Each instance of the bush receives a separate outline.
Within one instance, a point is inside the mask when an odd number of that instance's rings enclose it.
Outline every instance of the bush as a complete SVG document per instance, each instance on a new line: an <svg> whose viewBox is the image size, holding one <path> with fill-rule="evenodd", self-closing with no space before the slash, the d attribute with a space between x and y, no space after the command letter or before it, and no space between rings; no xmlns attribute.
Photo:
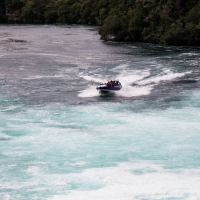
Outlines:
<svg viewBox="0 0 200 200"><path fill-rule="evenodd" d="M100 32L101 36L101 39L110 40L124 40L125 35L123 31L123 24L122 20L119 16L115 15L113 16L108 16L104 22L104 23L99 32Z"/></svg>

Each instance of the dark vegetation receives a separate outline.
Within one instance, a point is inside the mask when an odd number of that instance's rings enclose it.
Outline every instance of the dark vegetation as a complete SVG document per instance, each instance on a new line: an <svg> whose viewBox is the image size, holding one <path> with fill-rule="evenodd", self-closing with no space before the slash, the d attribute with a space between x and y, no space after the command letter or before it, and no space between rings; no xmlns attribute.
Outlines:
<svg viewBox="0 0 200 200"><path fill-rule="evenodd" d="M130 41L137 42L145 42L160 43L168 45L191 45L200 46L200 0L0 0L0 23L14 23L37 24L41 24L45 23L52 24L56 24L56 23L101 25L100 32L101 38L105 40Z"/></svg>

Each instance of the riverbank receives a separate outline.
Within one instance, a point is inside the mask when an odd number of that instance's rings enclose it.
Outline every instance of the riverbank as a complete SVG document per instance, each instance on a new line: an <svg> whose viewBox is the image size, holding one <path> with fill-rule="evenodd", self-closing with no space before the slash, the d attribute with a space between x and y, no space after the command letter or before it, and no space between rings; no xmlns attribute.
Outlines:
<svg viewBox="0 0 200 200"><path fill-rule="evenodd" d="M2 13L0 17L0 22L9 23L38 24L74 24L97 25L101 26L99 32L101 39L106 40L121 41L154 43L167 45L200 46L200 1L196 0L191 2L187 2L179 0L173 1L168 0L162 1L150 0L141 0L126 2L119 0L114 1L100 0L95 1L91 0L86 1L82 0L77 1L75 0L34 0L24 1L17 0L13 1L0 2L0 9Z"/></svg>

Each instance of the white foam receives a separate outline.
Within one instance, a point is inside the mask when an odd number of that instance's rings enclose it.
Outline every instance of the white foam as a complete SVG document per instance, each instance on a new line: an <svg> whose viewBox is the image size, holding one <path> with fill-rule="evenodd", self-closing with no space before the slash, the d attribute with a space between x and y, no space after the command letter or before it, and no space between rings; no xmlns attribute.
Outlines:
<svg viewBox="0 0 200 200"><path fill-rule="evenodd" d="M192 53L181 53L180 56L185 56L183 57L188 56L195 56L200 54L195 52L194 52Z"/></svg>
<svg viewBox="0 0 200 200"><path fill-rule="evenodd" d="M80 74L79 77L81 77L86 80L88 81L92 81L98 83L106 82L105 79L93 76L85 75Z"/></svg>
<svg viewBox="0 0 200 200"><path fill-rule="evenodd" d="M169 81L177 78L182 77L189 73L191 73L190 71L182 73L174 73L172 72L168 69L163 69L163 71L161 74L148 78L149 75L150 77L150 72L147 70L143 71L137 70L130 70L126 69L128 65L124 64L125 65L120 65L115 68L116 69L123 69L120 74L116 77L122 84L122 88L121 90L116 92L116 95L125 97L129 97L146 95L150 94L154 86L158 84L162 81ZM100 95L96 92L95 87L96 86L89 86L88 88L83 91L82 90L78 96L83 97L92 97ZM98 82L103 82L107 81L105 79L93 76L80 74L79 76L83 78L88 81Z"/></svg>
<svg viewBox="0 0 200 200"><path fill-rule="evenodd" d="M0 140L5 140L13 138L12 137L0 132Z"/></svg>
<svg viewBox="0 0 200 200"><path fill-rule="evenodd" d="M54 52L54 54L50 53L26 53L29 55L36 55L45 56L52 57L56 57L61 56L59 54L55 54Z"/></svg>
<svg viewBox="0 0 200 200"><path fill-rule="evenodd" d="M7 56L7 54L5 53L1 53L0 56L1 57Z"/></svg>
<svg viewBox="0 0 200 200"><path fill-rule="evenodd" d="M62 78L66 76L66 74L55 74L57 75L47 76L42 76L40 75L30 76L23 79L28 80L42 79L47 78L45 79L50 78Z"/></svg>
<svg viewBox="0 0 200 200"><path fill-rule="evenodd" d="M11 106L6 107L2 110L1 108L0 111L5 111L3 112L8 111L12 111L18 108L20 106L15 105L11 105Z"/></svg>
<svg viewBox="0 0 200 200"><path fill-rule="evenodd" d="M82 91L77 95L80 97L92 97L99 96L99 92L96 90L95 86L88 86L90 87L86 87L88 88Z"/></svg>
<svg viewBox="0 0 200 200"><path fill-rule="evenodd" d="M37 176L39 175L40 177L40 172L41 174L40 169L38 166L32 166L28 168L27 171L29 173L32 175Z"/></svg>
<svg viewBox="0 0 200 200"><path fill-rule="evenodd" d="M147 95L151 92L152 88L151 86L145 86L141 87L137 85L133 86L133 84L137 83L138 81L142 80L150 74L148 71L142 71L144 72L138 71L129 71L129 75L127 75L123 74L119 75L120 81L122 84L122 89L116 93L118 96L129 97L145 95Z"/></svg>
<svg viewBox="0 0 200 200"><path fill-rule="evenodd" d="M87 86L87 88L79 93L78 96L81 97L92 97L99 96L99 92L96 89L96 85L89 85L91 86ZM79 74L79 77L81 77L86 80L88 81L92 81L97 83L95 84L103 83L101 82L106 82L106 80L105 79L93 76L86 75L82 74Z"/></svg>
<svg viewBox="0 0 200 200"><path fill-rule="evenodd" d="M148 162L139 162L135 163L122 163L115 167L100 168L88 169L79 174L71 174L70 176L71 182L74 178L74 180L87 184L91 182L90 184L96 184L100 187L96 189L83 189L72 190L65 195L56 195L53 197L51 197L47 200L62 200L69 199L78 200L82 199L93 200L108 200L106 199L119 200L124 199L129 200L136 199L140 200L145 199L153 200L158 199L198 199L200 193L199 189L200 173L200 169L192 169L188 170L182 169L173 169L175 170L165 169L159 165Z"/></svg>
<svg viewBox="0 0 200 200"><path fill-rule="evenodd" d="M128 69L126 68L130 65L126 64L121 64L117 66L114 68L110 70L112 71L121 70Z"/></svg>
<svg viewBox="0 0 200 200"><path fill-rule="evenodd" d="M152 88L151 86L137 87L139 86L133 86L131 85L143 79L150 74L149 71L143 71L143 72L135 70L126 70L126 73L122 73L115 78L118 79L119 79L122 84L123 88L115 93L119 96L128 97L145 95L149 94ZM100 94L96 91L95 87L97 86L89 86L88 88L80 92L78 96L81 97L92 97L97 96ZM106 82L107 80L98 77L80 74L79 76L83 78L88 81L91 81L99 83ZM117 67L123 68L127 66L125 65L121 65Z"/></svg>
<svg viewBox="0 0 200 200"><path fill-rule="evenodd" d="M137 82L140 85L155 84L157 84L162 81L167 81L172 80L177 78L182 77L189 73L190 73L192 72L179 73L175 73L168 71L165 71L165 73L167 72L167 74L162 74L160 75L145 79Z"/></svg>
<svg viewBox="0 0 200 200"><path fill-rule="evenodd" d="M97 60L101 59L97 56L92 56L94 57L87 57L86 60Z"/></svg>
<svg viewBox="0 0 200 200"><path fill-rule="evenodd" d="M141 80L150 75L151 74L147 71L142 72L129 70L127 74L123 73L118 76L117 78L121 80L119 81L123 83L123 85L127 86L125 85L132 85L132 84L137 82L137 81Z"/></svg>
<svg viewBox="0 0 200 200"><path fill-rule="evenodd" d="M124 85L123 88L119 91L115 93L119 96L128 97L139 96L146 95L150 94L150 93L152 89L152 87L151 86L137 87L127 86L125 87Z"/></svg>

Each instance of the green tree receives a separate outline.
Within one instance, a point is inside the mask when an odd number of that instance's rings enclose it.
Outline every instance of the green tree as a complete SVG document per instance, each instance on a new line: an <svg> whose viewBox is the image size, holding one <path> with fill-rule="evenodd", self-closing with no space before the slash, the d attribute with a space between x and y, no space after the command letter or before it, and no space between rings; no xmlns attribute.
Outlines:
<svg viewBox="0 0 200 200"><path fill-rule="evenodd" d="M114 16L108 16L104 22L104 23L100 30L101 38L107 40L124 40L125 36L127 36L126 33L123 28L123 19L117 15L112 15Z"/></svg>
<svg viewBox="0 0 200 200"><path fill-rule="evenodd" d="M57 9L55 5L55 0L49 0L48 4L45 6L44 17L44 22L47 23L51 23L49 24L53 23L57 23L58 14L57 13Z"/></svg>
<svg viewBox="0 0 200 200"><path fill-rule="evenodd" d="M163 43L169 45L185 45L187 44L186 37L186 33L185 31L183 22L182 22L179 20L174 23L172 23L168 30L165 33L162 38Z"/></svg>
<svg viewBox="0 0 200 200"><path fill-rule="evenodd" d="M80 22L84 24L95 24L97 23L96 18L99 16L98 11L98 1L96 0L82 0L81 9L80 8L80 13L81 19L80 17Z"/></svg>
<svg viewBox="0 0 200 200"><path fill-rule="evenodd" d="M101 23L105 20L108 15L109 11L110 11L109 4L109 0L99 0L98 5L99 13L99 17L101 21Z"/></svg>
<svg viewBox="0 0 200 200"><path fill-rule="evenodd" d="M49 0L0 0L0 22L5 22L6 10L8 11L7 18L11 14L19 18L23 19L24 23L67 23L96 24L102 24L99 32L102 39L109 40L131 41L142 42L148 42L161 43L169 45L200 45L200 0L131 0Z"/></svg>
<svg viewBox="0 0 200 200"><path fill-rule="evenodd" d="M80 15L81 3L80 1L72 0L57 0L55 5L56 5L58 13L58 22L61 23L78 23L79 19L80 19Z"/></svg>
<svg viewBox="0 0 200 200"><path fill-rule="evenodd" d="M0 4L0 23L1 23L5 22L5 6L4 1L1 1Z"/></svg>
<svg viewBox="0 0 200 200"><path fill-rule="evenodd" d="M22 9L22 16L24 23L27 23L40 24L45 22L45 18L44 15L46 8L46 6L49 1L47 0L25 0L25 5Z"/></svg>

